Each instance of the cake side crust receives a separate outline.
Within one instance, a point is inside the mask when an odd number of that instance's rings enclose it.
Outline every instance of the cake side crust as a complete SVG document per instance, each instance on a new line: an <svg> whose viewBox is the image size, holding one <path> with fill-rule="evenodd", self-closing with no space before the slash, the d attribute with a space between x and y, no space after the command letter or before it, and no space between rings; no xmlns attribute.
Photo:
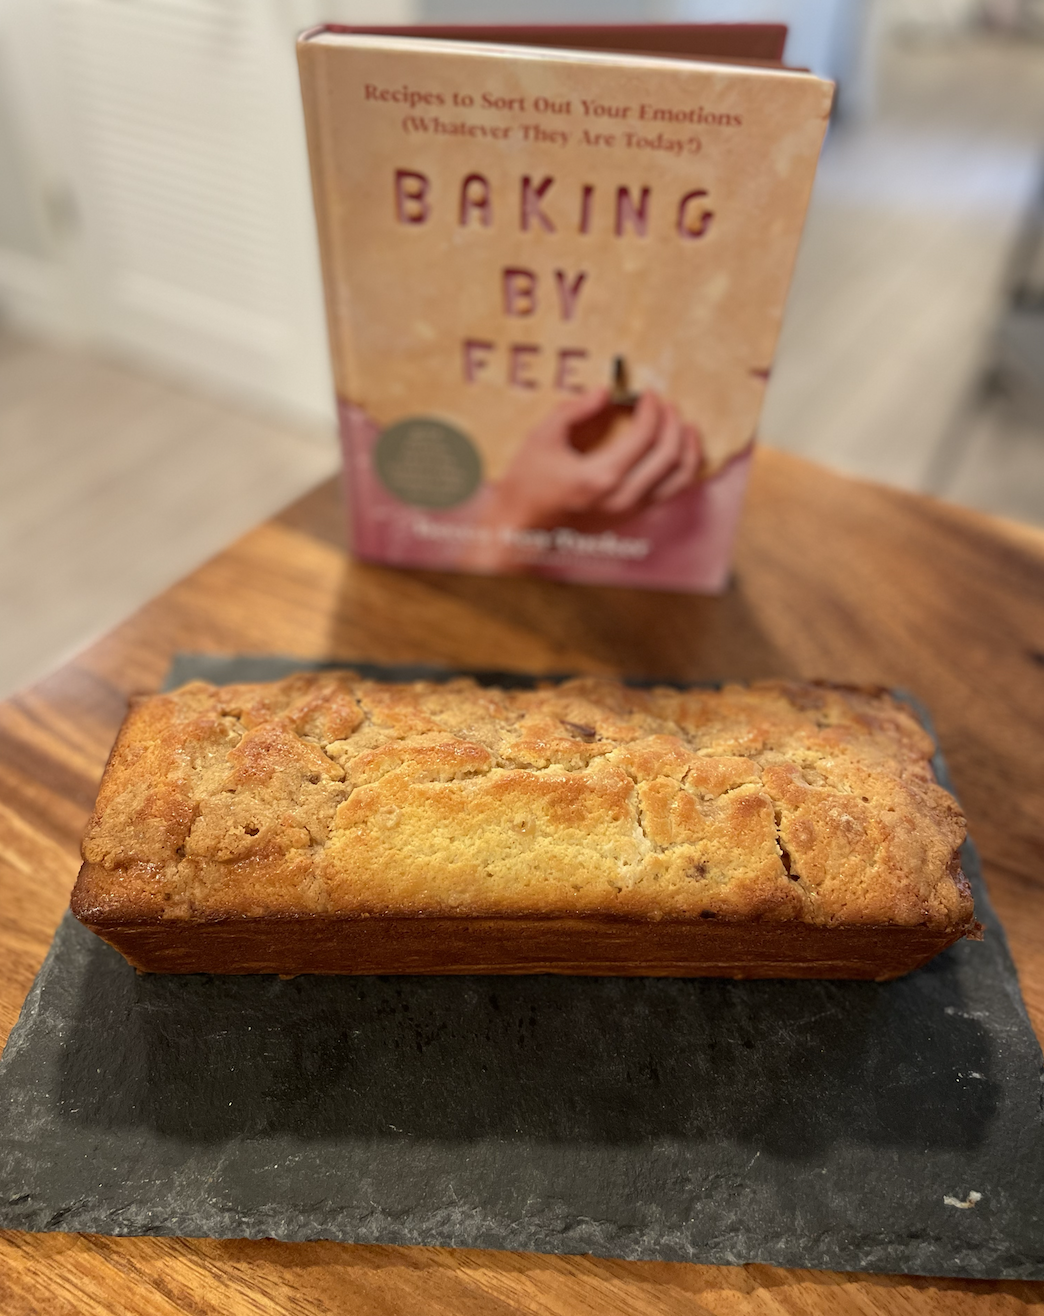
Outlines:
<svg viewBox="0 0 1044 1316"><path fill-rule="evenodd" d="M307 916L200 921L174 935L169 922L87 924L135 967L144 972L238 974L555 974L756 978L851 978L886 981L914 970L959 938L959 931L871 926L824 928L794 922L770 923L712 921L657 923L601 918L364 918Z"/></svg>

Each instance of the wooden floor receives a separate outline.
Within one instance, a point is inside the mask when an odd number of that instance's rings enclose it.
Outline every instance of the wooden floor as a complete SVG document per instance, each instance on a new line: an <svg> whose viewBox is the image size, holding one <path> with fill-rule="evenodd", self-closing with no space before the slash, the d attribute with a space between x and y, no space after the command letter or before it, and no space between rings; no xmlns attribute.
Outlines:
<svg viewBox="0 0 1044 1316"><path fill-rule="evenodd" d="M762 427L764 441L850 472L1044 525L1044 416L979 393L1012 240L1037 183L1044 146L1044 47L979 38L932 46L890 46L883 61L879 109L870 126L832 131L815 192ZM333 433L262 415L83 351L29 342L8 335L0 345L0 697L41 675L253 524L332 472L338 463Z"/></svg>
<svg viewBox="0 0 1044 1316"><path fill-rule="evenodd" d="M42 675L252 526L336 470L339 456L332 432L293 426L78 350L0 337L0 656L0 697Z"/></svg>
<svg viewBox="0 0 1044 1316"><path fill-rule="evenodd" d="M980 383L992 359L992 342L1014 241L1044 178L1044 46L979 36L930 45L891 44L882 61L877 113L866 126L840 125L831 133L822 157L761 428L762 440L853 474L939 495L986 510L1044 523L1044 414L1011 407L1003 398L981 395Z"/></svg>

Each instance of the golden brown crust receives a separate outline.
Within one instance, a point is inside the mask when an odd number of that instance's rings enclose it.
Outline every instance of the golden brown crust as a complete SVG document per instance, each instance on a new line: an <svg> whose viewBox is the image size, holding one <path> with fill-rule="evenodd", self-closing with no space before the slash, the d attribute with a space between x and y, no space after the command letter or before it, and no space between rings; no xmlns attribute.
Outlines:
<svg viewBox="0 0 1044 1316"><path fill-rule="evenodd" d="M703 919L832 927L918 927L951 941L974 927L971 896L955 862L965 823L956 802L932 779L930 739L906 708L880 691L774 681L714 690L634 689L602 678L583 678L524 691L481 688L473 682L378 684L345 672L304 673L267 685L214 687L201 682L135 702L121 731L83 842L85 865L73 897L76 915L97 931L122 925L267 918L620 919L644 923Z"/></svg>

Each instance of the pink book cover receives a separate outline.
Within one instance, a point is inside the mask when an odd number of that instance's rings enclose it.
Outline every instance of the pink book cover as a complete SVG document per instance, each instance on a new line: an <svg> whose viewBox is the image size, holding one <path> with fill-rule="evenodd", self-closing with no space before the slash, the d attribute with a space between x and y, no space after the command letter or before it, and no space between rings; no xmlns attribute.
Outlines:
<svg viewBox="0 0 1044 1316"><path fill-rule="evenodd" d="M830 82L779 66L329 29L306 33L298 46L354 552L364 559L404 567L547 576L561 580L714 593L725 587L757 422L833 92Z"/></svg>

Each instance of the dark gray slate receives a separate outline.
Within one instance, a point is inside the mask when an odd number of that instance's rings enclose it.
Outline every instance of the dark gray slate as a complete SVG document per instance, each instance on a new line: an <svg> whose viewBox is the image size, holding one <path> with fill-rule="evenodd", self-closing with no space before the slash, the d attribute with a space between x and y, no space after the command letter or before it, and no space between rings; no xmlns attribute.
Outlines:
<svg viewBox="0 0 1044 1316"><path fill-rule="evenodd" d="M535 977L389 978L145 977L66 915L0 1062L0 1227L25 1229L472 1246L615 1256L999 1278L1044 1278L1044 1142L1040 1051L1027 1019L1002 929L986 897L971 845L964 856L987 940L959 944L913 975L892 984ZM280 675L279 660L183 660L172 675L226 680Z"/></svg>

